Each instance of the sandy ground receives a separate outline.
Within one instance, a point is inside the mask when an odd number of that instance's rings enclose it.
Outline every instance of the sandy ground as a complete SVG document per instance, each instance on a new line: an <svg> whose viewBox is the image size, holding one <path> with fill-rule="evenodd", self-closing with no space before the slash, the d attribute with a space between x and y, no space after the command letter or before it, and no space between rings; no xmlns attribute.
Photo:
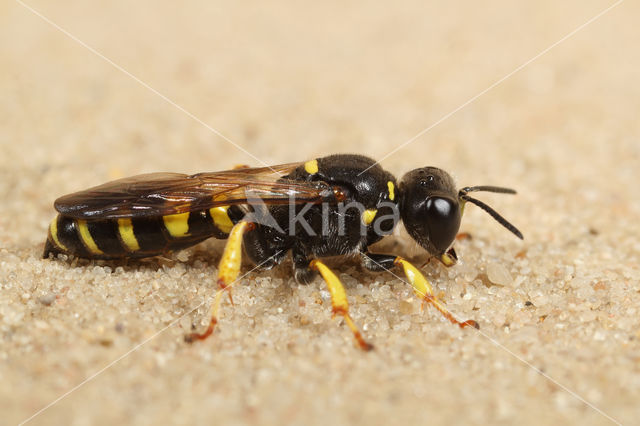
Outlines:
<svg viewBox="0 0 640 426"><path fill-rule="evenodd" d="M204 2L99 2L26 0L28 4L78 39L73 40L19 3L9 0L0 6L0 423L61 424L444 424L637 423L640 415L640 244L639 239L640 75L638 2L625 1L492 88L493 84L607 8L614 1L467 2L431 3L403 1L391 8L333 1L302 5L291 2L244 5ZM477 208L468 208L461 228L474 238L456 243L460 264L448 270L432 262L423 269L457 317L477 319L481 331L457 329L432 310L423 311L408 286L392 275L365 272L355 260L336 259L329 262L346 284L354 318L377 350L366 354L354 347L348 328L330 317L330 304L320 279L305 287L292 281L289 262L273 272L251 272L234 288L235 307L225 302L220 327L209 341L190 346L181 340L192 324L203 325L213 293L222 243L214 240L169 258L123 264L40 260L55 197L115 178L149 171L210 172L241 163L256 165L299 161L336 152L367 153L398 175L418 166L435 165L450 171L461 185L498 184L519 189L517 197L486 194L481 196L524 231L525 241L517 240ZM382 248L425 259L405 237L398 236ZM425 129L429 130L389 157L384 156Z"/></svg>

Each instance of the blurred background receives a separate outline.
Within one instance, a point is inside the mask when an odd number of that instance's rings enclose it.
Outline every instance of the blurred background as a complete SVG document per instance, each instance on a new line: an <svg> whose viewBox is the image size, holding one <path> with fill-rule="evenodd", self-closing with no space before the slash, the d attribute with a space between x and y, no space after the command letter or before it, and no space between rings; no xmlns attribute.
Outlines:
<svg viewBox="0 0 640 426"><path fill-rule="evenodd" d="M376 159L397 176L418 166L433 165L449 171L461 185L494 184L518 188L519 196L491 198L493 206L524 231L526 244L538 245L539 258L555 265L566 265L565 250L554 251L548 247L600 234L598 242L588 243L598 260L596 272L624 267L637 273L640 200L637 186L640 151L640 50L639 3L598 0L515 2L506 0L431 2L405 0L393 3L321 2L257 2L59 1L28 0L0 2L0 249L17 257L6 263L38 258L57 196L119 177L153 171L197 172L223 170L238 164L261 165L301 161L337 152L362 153ZM555 387L559 394L548 402L544 391L529 395L537 403L517 409L498 398L490 408L472 404L467 417L454 398L443 398L440 421L516 421L518 410L533 424L535 414L551 406L548 421L580 420L601 425L610 420ZM638 410L614 395L639 396L637 339L624 342L636 354L610 364L622 364L636 379L618 388L614 377L590 394L593 383L580 388L578 374L567 382L622 422L637 420ZM523 248L479 211L470 211L462 228L481 240L513 254ZM632 288L625 339L637 332L637 282L632 274L620 279ZM72 379L15 411L17 422L75 383ZM427 420L432 409L429 391L414 393L402 405L406 410L423 410ZM395 416L393 395L379 401L379 411L365 411L365 419L375 422ZM109 354L83 366L87 374L114 357ZM455 356L450 365L428 365L427 353L418 368L457 369ZM357 395L343 395L345 404L359 404ZM450 380L464 386L464 370ZM597 346L591 359L600 359L605 346ZM327 333L343 337L328 320ZM507 392L518 376L495 392ZM4 360L19 355L6 348ZM492 380L475 383L479 392ZM363 356L347 347L348 357ZM387 377L379 386L389 385L395 378ZM287 422L286 416L275 416L274 422ZM571 303L557 301L559 310ZM340 419L358 420L355 414Z"/></svg>

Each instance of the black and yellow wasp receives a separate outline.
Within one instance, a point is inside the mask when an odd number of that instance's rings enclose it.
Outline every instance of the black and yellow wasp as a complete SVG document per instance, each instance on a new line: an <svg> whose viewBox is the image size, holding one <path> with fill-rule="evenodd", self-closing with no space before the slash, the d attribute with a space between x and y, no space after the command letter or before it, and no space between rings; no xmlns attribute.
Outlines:
<svg viewBox="0 0 640 426"><path fill-rule="evenodd" d="M61 253L92 259L114 259L150 257L186 248L212 237L228 240L219 265L218 285L229 293L239 273L243 246L248 257L261 268L269 269L278 264L291 252L295 279L301 283L309 283L319 271L327 285L332 299L333 314L342 315L360 347L366 350L373 348L363 338L349 315L346 293L339 279L320 259L327 256L359 255L366 269L380 271L400 267L418 297L434 306L450 321L461 326L478 326L474 320L458 322L433 293L431 285L419 270L400 256L368 252L370 246L391 232L400 220L413 239L431 255L447 266L455 264L455 252L451 247L458 232L465 203L469 202L478 205L519 238L523 235L490 207L467 194L473 191L515 193L512 189L490 186L467 187L457 191L449 174L439 168L425 167L409 171L399 182L373 160L362 155L338 154L303 162L260 168L241 167L226 171L191 175L172 173L153 173L121 179L59 198L54 203L59 215L51 222L44 251L44 258ZM202 333L190 333L185 340L203 339L211 334L216 324L223 291L219 291L214 299L209 327Z"/></svg>

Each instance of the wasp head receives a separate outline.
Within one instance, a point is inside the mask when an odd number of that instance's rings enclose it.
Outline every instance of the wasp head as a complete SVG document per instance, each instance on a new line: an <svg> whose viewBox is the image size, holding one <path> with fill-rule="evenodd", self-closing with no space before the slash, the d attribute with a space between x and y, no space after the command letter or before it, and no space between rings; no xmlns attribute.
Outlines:
<svg viewBox="0 0 640 426"><path fill-rule="evenodd" d="M442 256L452 244L459 230L463 207L466 202L470 202L482 208L501 224L517 236L522 239L522 234L516 228L489 206L469 196L468 192L483 191L515 194L514 190L506 188L490 186L484 186L466 187L457 191L453 180L449 174L443 170L433 167L426 167L413 170L404 175L399 186L401 195L400 208L401 217L407 231L413 239L433 256Z"/></svg>

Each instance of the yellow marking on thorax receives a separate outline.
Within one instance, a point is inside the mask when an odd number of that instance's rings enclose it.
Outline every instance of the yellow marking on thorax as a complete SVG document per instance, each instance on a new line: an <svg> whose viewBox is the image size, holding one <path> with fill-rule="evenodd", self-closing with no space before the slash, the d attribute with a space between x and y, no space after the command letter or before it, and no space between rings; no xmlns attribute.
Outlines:
<svg viewBox="0 0 640 426"><path fill-rule="evenodd" d="M55 245L63 250L68 251L68 250L60 241L58 237L58 233L57 226L58 216L56 216L52 221L50 224L49 231Z"/></svg>
<svg viewBox="0 0 640 426"><path fill-rule="evenodd" d="M377 209L367 209L362 213L361 217L362 221L365 225L369 225L374 219L377 213Z"/></svg>
<svg viewBox="0 0 640 426"><path fill-rule="evenodd" d="M184 237L189 235L189 228L188 221L190 213L186 212L187 213L181 213L163 216L163 220L165 227L171 236L175 238L179 238Z"/></svg>
<svg viewBox="0 0 640 426"><path fill-rule="evenodd" d="M93 238L88 228L86 220L77 220L77 224L80 238L85 245L92 254L96 254L98 255L103 253L98 247Z"/></svg>
<svg viewBox="0 0 640 426"><path fill-rule="evenodd" d="M123 219L118 219L118 231L123 243L129 251L138 251L140 248L139 244L135 235L131 219L129 218L125 218Z"/></svg>
<svg viewBox="0 0 640 426"><path fill-rule="evenodd" d="M233 223L227 214L228 206L224 206L222 207L214 207L209 210L215 226L221 231L225 233L229 233L233 227Z"/></svg>
<svg viewBox="0 0 640 426"><path fill-rule="evenodd" d="M318 163L316 159L308 161L304 164L305 170L306 172L313 175L317 173L319 169L318 168Z"/></svg>
<svg viewBox="0 0 640 426"><path fill-rule="evenodd" d="M394 184L392 181L388 181L387 183L389 195L389 199L392 201L394 201L395 197L395 189Z"/></svg>

